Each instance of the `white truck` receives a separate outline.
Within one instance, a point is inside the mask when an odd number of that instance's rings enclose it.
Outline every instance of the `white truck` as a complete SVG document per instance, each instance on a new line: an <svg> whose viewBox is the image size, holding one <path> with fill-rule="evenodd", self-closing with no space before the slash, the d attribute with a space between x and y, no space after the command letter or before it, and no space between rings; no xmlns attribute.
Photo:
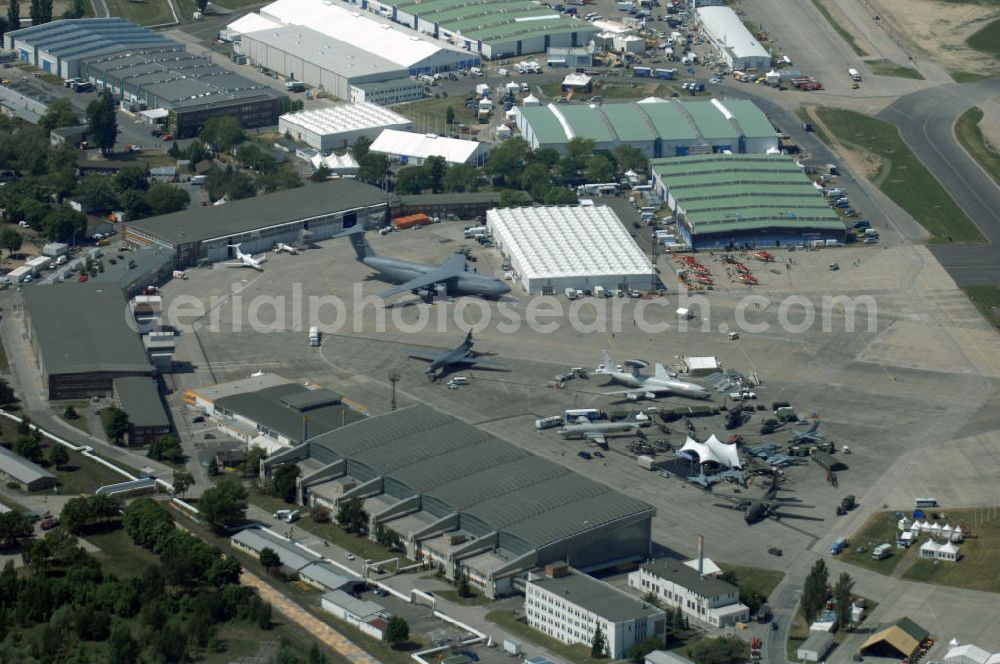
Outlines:
<svg viewBox="0 0 1000 664"><path fill-rule="evenodd" d="M640 467L647 470L654 470L655 464L655 459L651 456L645 455L641 455L637 457L637 462Z"/></svg>
<svg viewBox="0 0 1000 664"><path fill-rule="evenodd" d="M536 429L541 430L552 428L562 425L563 421L563 418L559 416L552 416L534 420Z"/></svg>
<svg viewBox="0 0 1000 664"><path fill-rule="evenodd" d="M872 558L875 560L881 560L887 558L891 555L891 545L887 543L883 543L875 547L872 552Z"/></svg>
<svg viewBox="0 0 1000 664"><path fill-rule="evenodd" d="M309 334L309 346L321 346L321 334L318 327L314 326L310 327Z"/></svg>
<svg viewBox="0 0 1000 664"><path fill-rule="evenodd" d="M567 299L571 300L575 300L578 296L578 292L573 288L569 287L564 290Z"/></svg>
<svg viewBox="0 0 1000 664"><path fill-rule="evenodd" d="M854 68L849 68L848 73L852 80L856 82L860 82L862 80L860 72Z"/></svg>
<svg viewBox="0 0 1000 664"><path fill-rule="evenodd" d="M519 641L511 639L504 639L503 644L503 652L512 656L518 656L522 654L522 647Z"/></svg>

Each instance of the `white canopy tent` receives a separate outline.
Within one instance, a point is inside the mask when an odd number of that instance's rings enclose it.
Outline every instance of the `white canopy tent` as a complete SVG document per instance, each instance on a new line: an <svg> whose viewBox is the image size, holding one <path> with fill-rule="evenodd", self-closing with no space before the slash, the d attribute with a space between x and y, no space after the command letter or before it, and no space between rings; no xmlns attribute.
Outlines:
<svg viewBox="0 0 1000 664"><path fill-rule="evenodd" d="M728 468L741 468L742 464L735 445L726 444L721 441L713 434L703 444L687 436L685 443L679 451L679 453L687 452L697 454L700 463L713 462Z"/></svg>

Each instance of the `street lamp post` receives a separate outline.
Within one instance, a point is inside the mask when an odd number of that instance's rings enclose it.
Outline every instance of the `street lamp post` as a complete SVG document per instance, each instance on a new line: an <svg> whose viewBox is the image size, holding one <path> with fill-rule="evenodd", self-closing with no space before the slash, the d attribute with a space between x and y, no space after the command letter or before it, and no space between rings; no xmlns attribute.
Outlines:
<svg viewBox="0 0 1000 664"><path fill-rule="evenodd" d="M396 388L396 384L402 378L398 371L391 371L388 377L391 384L391 411L395 411L397 409Z"/></svg>

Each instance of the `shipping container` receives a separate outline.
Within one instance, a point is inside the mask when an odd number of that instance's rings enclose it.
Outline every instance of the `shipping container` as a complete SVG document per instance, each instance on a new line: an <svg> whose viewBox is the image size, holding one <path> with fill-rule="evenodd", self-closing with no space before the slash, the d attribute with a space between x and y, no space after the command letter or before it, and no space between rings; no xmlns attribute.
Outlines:
<svg viewBox="0 0 1000 664"><path fill-rule="evenodd" d="M397 230L401 230L417 226L428 225L432 223L431 218L427 215L421 213L397 218L392 221L393 227Z"/></svg>
<svg viewBox="0 0 1000 664"><path fill-rule="evenodd" d="M652 71L650 67L633 67L633 77L651 77Z"/></svg>

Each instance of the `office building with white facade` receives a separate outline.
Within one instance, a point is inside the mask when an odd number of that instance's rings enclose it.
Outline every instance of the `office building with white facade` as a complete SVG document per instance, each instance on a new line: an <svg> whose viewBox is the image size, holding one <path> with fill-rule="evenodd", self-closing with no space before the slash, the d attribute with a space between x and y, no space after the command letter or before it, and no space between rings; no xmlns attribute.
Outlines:
<svg viewBox="0 0 1000 664"><path fill-rule="evenodd" d="M750 617L748 607L739 601L739 589L731 584L714 577L702 574L678 560L663 560L641 565L639 570L629 573L628 585L644 593L652 593L664 605L681 609L688 618L717 627L727 627L739 622L746 622Z"/></svg>

